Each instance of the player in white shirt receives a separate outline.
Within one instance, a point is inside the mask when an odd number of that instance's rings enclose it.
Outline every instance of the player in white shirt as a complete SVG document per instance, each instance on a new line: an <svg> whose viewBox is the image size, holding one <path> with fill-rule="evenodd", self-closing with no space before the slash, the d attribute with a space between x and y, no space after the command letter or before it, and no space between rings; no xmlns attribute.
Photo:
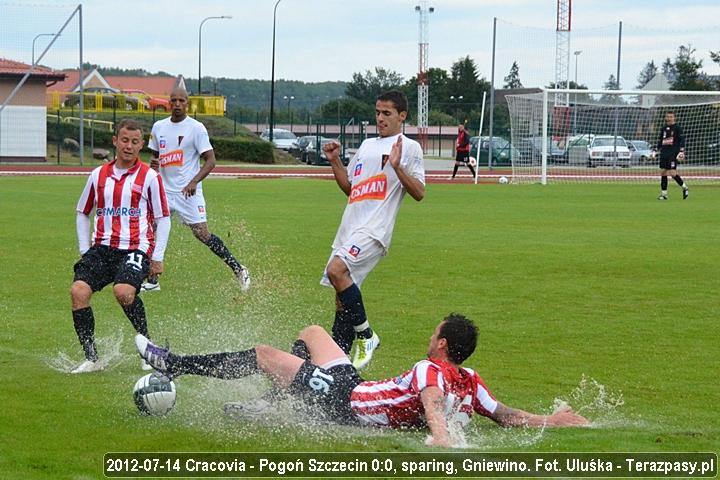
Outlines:
<svg viewBox="0 0 720 480"><path fill-rule="evenodd" d="M147 336L148 332L144 305L138 293L143 279L150 273L160 274L163 269L163 259L170 228L169 210L161 177L137 157L143 145L143 134L138 122L128 119L119 121L113 141L118 153L114 161L93 169L77 204L76 225L80 257L74 266L74 280L71 287L72 313L75 330L85 354L85 360L70 373L86 373L102 369L104 365L99 361L94 337L95 321L90 301L93 294L112 282L115 297L137 332ZM94 212L94 234L90 236L90 216Z"/></svg>
<svg viewBox="0 0 720 480"><path fill-rule="evenodd" d="M157 346L142 335L136 335L136 345L142 358L156 369L173 378L187 374L207 376L225 379L236 379L255 374L266 374L276 386L301 399L313 418L351 425L398 428L429 428L432 438L426 443L441 447L453 446L452 427L465 428L474 413L487 417L504 427L585 426L589 421L566 406L549 415L538 415L504 405L493 396L478 373L461 365L475 350L477 343L477 329L472 321L459 314L450 314L439 323L430 338L426 359L417 362L412 369L397 376L380 381L364 381L346 355L321 326L309 326L301 332L294 348L302 343L306 354L297 356L264 344L243 351L196 355L178 355L165 348ZM247 420L258 419L273 420L279 413L271 402L262 398L248 401L227 403L224 407L225 413Z"/></svg>
<svg viewBox="0 0 720 480"><path fill-rule="evenodd" d="M190 227L195 237L204 244L230 267L240 283L242 290L247 290L251 284L248 269L239 263L220 238L210 232L207 225L206 205L202 189L202 181L214 169L216 161L206 128L202 123L188 116L188 94L183 88L175 88L170 95L171 116L154 123L148 147L154 153L150 166L161 174L164 182L171 211L177 214L185 224ZM159 290L158 277L151 275L143 285L143 290L148 291ZM200 158L204 159L204 165L200 167Z"/></svg>
<svg viewBox="0 0 720 480"><path fill-rule="evenodd" d="M387 254L399 208L406 192L418 202L425 196L425 181L422 149L418 143L404 136L401 132L403 123L407 116L407 100L401 92L391 91L378 96L375 109L378 137L365 140L345 169L339 157L340 144L330 143L323 147L332 168L335 179L341 190L349 197L321 283L336 290L336 313L332 331L333 337L342 350L349 354L354 340L357 336L357 343L352 362L359 370L367 365L380 342L378 335L372 330L367 319L360 289L362 282L383 256Z"/></svg>

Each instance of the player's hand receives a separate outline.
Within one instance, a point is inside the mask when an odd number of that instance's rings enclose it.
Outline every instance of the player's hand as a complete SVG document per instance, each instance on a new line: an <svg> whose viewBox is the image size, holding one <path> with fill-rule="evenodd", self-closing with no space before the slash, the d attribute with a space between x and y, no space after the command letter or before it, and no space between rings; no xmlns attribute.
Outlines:
<svg viewBox="0 0 720 480"><path fill-rule="evenodd" d="M183 194L184 198L188 198L195 195L197 188L197 182L193 181L189 183L183 188L181 193Z"/></svg>
<svg viewBox="0 0 720 480"><path fill-rule="evenodd" d="M684 161L685 157L685 153L681 151L676 157L677 161Z"/></svg>
<svg viewBox="0 0 720 480"><path fill-rule="evenodd" d="M158 172L159 172L160 168L160 163L158 158L154 157L152 157L150 161L150 168Z"/></svg>
<svg viewBox="0 0 720 480"><path fill-rule="evenodd" d="M164 270L164 266L163 261L161 261L151 260L150 265L150 272L149 276L152 277L157 277L158 275L162 274Z"/></svg>
<svg viewBox="0 0 720 480"><path fill-rule="evenodd" d="M451 446L450 442L448 438L444 438L440 439L430 435L428 435L425 441L425 446L432 446L444 448L450 448Z"/></svg>
<svg viewBox="0 0 720 480"><path fill-rule="evenodd" d="M341 146L337 141L329 142L322 146L323 151L327 158L330 163L335 163L340 161Z"/></svg>
<svg viewBox="0 0 720 480"><path fill-rule="evenodd" d="M402 135L400 135L397 140L392 146L389 159L391 166L395 169L399 168L402 155Z"/></svg>
<svg viewBox="0 0 720 480"><path fill-rule="evenodd" d="M548 424L552 426L584 426L590 423L588 419L573 411L570 407L566 406L558 410L548 417Z"/></svg>

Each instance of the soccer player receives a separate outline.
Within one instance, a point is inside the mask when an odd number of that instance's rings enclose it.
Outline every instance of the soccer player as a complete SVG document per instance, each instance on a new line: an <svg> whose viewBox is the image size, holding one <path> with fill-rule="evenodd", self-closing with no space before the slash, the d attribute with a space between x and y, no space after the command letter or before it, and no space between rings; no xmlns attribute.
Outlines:
<svg viewBox="0 0 720 480"><path fill-rule="evenodd" d="M247 268L239 263L221 239L208 231L206 205L202 189L202 181L214 169L216 161L206 128L203 124L187 115L189 102L187 92L181 88L176 88L170 93L171 116L156 122L153 126L149 146L152 153L151 167L160 172L165 185L171 212L177 213L183 222L189 226L194 236L225 262L231 268L243 291L249 289L251 280ZM144 291L159 291L160 287L157 275L150 275L143 285ZM204 159L204 165L200 168L200 158Z"/></svg>
<svg viewBox="0 0 720 480"><path fill-rule="evenodd" d="M136 345L140 354L150 365L172 378L185 374L208 376L226 379L235 379L258 373L264 373L277 385L287 390L289 394L299 397L312 413L322 419L353 425L399 428L429 428L432 436L431 445L451 447L451 427L466 427L473 413L488 417L503 426L579 426L588 424L588 420L568 408L562 409L550 415L538 415L506 406L495 399L477 372L460 365L474 352L477 342L477 329L472 321L459 314L450 314L439 323L430 338L427 357L399 376L379 381L364 381L346 355L321 326L311 326L304 329L293 347L295 355L264 345L238 352L185 356L177 355L152 343L142 335L136 335ZM226 413L247 418L263 416L273 411L269 402L257 401L228 403L223 407Z"/></svg>
<svg viewBox="0 0 720 480"><path fill-rule="evenodd" d="M470 170L474 178L475 176L475 171L473 167L469 162L470 148L470 134L465 128L464 124L459 124L458 129L458 135L456 139L456 156L455 163L451 179L454 179L458 170L461 165L466 165Z"/></svg>
<svg viewBox="0 0 720 480"><path fill-rule="evenodd" d="M677 172L677 163L683 161L685 157L685 139L681 127L677 125L674 112L668 111L665 115L666 126L661 130L657 146L660 154L661 184L661 192L657 200L668 200L668 194L667 190L668 182L667 175L672 176L676 183L682 188L683 194L683 199L687 199L689 195L689 188Z"/></svg>
<svg viewBox="0 0 720 480"><path fill-rule="evenodd" d="M138 155L143 145L143 133L137 121L125 119L118 123L113 141L117 152L115 160L93 170L88 179L77 205L76 227L81 257L74 266L74 280L71 287L72 313L75 329L86 359L70 373L86 373L102 369L103 365L99 362L94 338L95 322L90 302L93 293L99 291L112 282L114 295L136 331L144 336L148 335L147 322L143 302L137 294L143 280L149 273L158 274L163 271L163 259L170 228L170 214L162 181L159 175L140 160ZM90 213L95 212L92 243L90 237Z"/></svg>
<svg viewBox="0 0 720 480"><path fill-rule="evenodd" d="M418 202L425 196L425 176L422 150L419 144L401 134L402 125L408 114L406 97L399 91L388 91L377 98L375 109L378 137L365 140L345 169L340 159L340 145L334 141L322 146L331 165L336 182L348 199L340 225L332 245L332 252L320 284L334 287L336 294L336 312L332 331L334 339L345 353L349 353L356 336L358 341L352 362L359 370L367 365L380 342L379 336L372 330L367 319L360 287L365 278L388 251L398 210L406 192Z"/></svg>

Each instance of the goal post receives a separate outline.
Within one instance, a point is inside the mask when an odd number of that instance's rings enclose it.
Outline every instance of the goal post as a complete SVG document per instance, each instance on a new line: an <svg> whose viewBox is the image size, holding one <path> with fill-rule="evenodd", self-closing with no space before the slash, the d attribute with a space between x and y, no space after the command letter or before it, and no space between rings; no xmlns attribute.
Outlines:
<svg viewBox="0 0 720 480"><path fill-rule="evenodd" d="M658 167L657 146L667 112L674 111L677 125L682 128L686 141L685 158L678 166L681 175L694 183L720 182L720 91L653 91L631 90L544 89L537 93L507 95L511 125L512 163L512 182L517 183L603 182L644 182L657 181L659 171Z"/></svg>

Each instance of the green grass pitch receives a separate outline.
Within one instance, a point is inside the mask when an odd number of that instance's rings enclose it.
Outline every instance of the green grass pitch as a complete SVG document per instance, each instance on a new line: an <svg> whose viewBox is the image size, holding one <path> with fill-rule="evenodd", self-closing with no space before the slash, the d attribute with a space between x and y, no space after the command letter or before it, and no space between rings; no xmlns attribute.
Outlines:
<svg viewBox="0 0 720 480"><path fill-rule="evenodd" d="M364 377L372 379L398 375L424 356L431 331L443 315L456 310L476 320L481 331L479 348L466 365L477 369L499 401L531 411L550 413L556 398L565 400L595 421L593 428L550 430L502 430L486 419L475 417L467 439L472 449L492 451L719 451L718 383L720 262L720 188L696 186L686 202L675 188L668 203L655 201L657 186L601 185L519 186L428 185L426 200L419 203L406 199L398 218L391 250L362 287L369 317L384 342ZM86 178L0 177L0 362L0 478L102 478L102 454L112 451L425 451L423 433L308 426L280 414L277 424L247 424L222 417L221 406L226 401L258 396L268 385L259 377L230 382L196 377L178 378L178 403L167 418L142 418L132 404L132 384L143 374L132 344L133 330L107 288L93 299L101 355L113 355L111 366L99 374L73 376L54 369L68 357L80 361L81 352L72 326L68 293L77 252L73 210ZM253 272L253 289L246 295L239 292L228 268L174 221L161 293L144 295L151 334L182 354L246 348L260 341L287 348L300 328L313 322L330 327L334 308L332 291L318 284L344 205L344 197L332 181L294 179L205 181L210 227Z"/></svg>

